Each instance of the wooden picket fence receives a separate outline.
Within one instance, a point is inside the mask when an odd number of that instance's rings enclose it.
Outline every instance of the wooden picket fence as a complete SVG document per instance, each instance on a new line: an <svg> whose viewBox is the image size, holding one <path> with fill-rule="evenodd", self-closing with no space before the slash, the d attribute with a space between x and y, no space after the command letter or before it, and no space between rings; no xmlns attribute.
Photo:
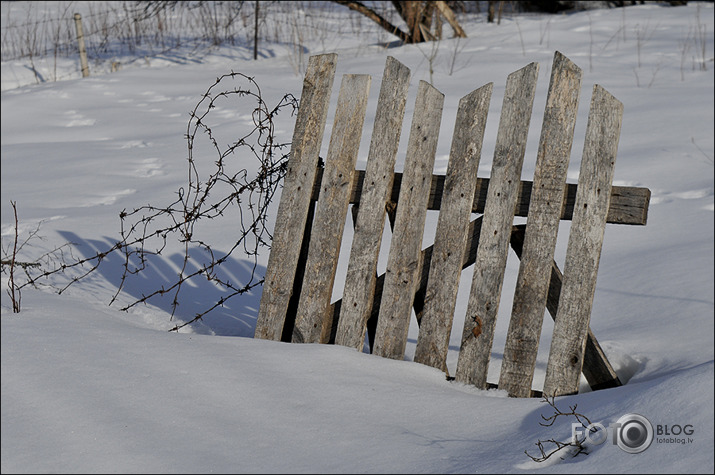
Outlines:
<svg viewBox="0 0 715 475"><path fill-rule="evenodd" d="M520 180L539 67L536 62L508 75L490 178L476 177L492 90L491 82L463 97L459 104L446 176L432 174L444 96L428 83L420 81L402 173L394 173L411 71L394 58L387 57L365 171L355 169L371 78L367 75L343 75L325 165L319 157L338 55L315 55L309 60L269 259L255 333L256 338L298 342L340 344L362 350L367 329L372 354L403 360L412 310L416 313L419 329L414 361L447 371L446 361L461 269L475 265L455 379L482 388L497 387L516 397L533 397L532 383L545 308L555 320L543 391L548 396L577 393L582 371L593 390L621 385L589 326L605 223L645 225L650 197L648 188L611 186L622 120L622 104L599 85L594 85L578 184L565 183L581 87L581 70L561 53L555 53L533 182ZM509 246L521 259L498 385L486 381ZM346 218L351 203L354 230L342 300L330 303ZM572 220L563 275L553 259L560 220ZM378 275L377 267L386 214L393 230L385 274ZM427 210L440 210L434 245L421 249ZM526 225L514 225L514 216L527 217ZM471 221L472 212L482 215Z"/></svg>

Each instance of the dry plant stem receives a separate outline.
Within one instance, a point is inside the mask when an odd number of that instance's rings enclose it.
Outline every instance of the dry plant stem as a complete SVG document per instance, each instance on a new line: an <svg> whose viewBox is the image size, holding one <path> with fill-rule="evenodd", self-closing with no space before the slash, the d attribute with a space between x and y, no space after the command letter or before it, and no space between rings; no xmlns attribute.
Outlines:
<svg viewBox="0 0 715 475"><path fill-rule="evenodd" d="M18 238L18 219L17 215L16 202L11 201L12 208L13 208L15 224L14 229L14 242L10 265L9 280L9 288L8 292L11 298L14 313L19 313L21 305L21 293L15 284L14 273L16 261Z"/></svg>
<svg viewBox="0 0 715 475"><path fill-rule="evenodd" d="M586 449L582 444L584 440L576 440L569 442L561 442L554 439L549 439L544 441L539 440L536 444L540 452L540 456L533 456L526 451L524 453L536 462L542 462L548 459L552 456L565 449L571 449L571 456L574 457L582 453L587 454ZM554 444L556 448L547 453L543 443L549 443Z"/></svg>
<svg viewBox="0 0 715 475"><path fill-rule="evenodd" d="M693 144L701 153L705 158L705 163L711 164L712 166L714 162L713 157L709 156L695 141L695 137L691 137L691 141Z"/></svg>
<svg viewBox="0 0 715 475"><path fill-rule="evenodd" d="M553 438L545 440L539 440L534 444L539 448L540 455L536 456L530 455L526 450L524 451L527 456L536 462L542 462L548 459L552 456L564 450L568 450L571 457L574 457L582 453L588 454L587 449L583 444L586 439L586 436L580 439L574 435L572 440L568 442L562 442ZM542 413L541 417L545 421L538 423L545 427L552 426L560 416L573 416L585 428L591 426L591 421L584 415L576 412L577 405L569 406L571 412L563 412L555 405L555 396L550 399L545 396L542 402L547 402L554 410L553 416L545 417ZM547 453L544 443L552 444L556 447ZM595 432L595 429L589 429L590 431Z"/></svg>
<svg viewBox="0 0 715 475"><path fill-rule="evenodd" d="M554 414L548 418L543 416L540 417L547 423L540 423L540 425L547 427L553 425L556 420L559 416L574 416L577 420L580 423L586 427L591 425L591 421L585 416L581 414L575 412L578 405L570 406L571 412L565 413L560 410L555 404L555 397L552 397L550 401L548 397L544 397L542 402L548 403L554 410ZM581 418L585 420L587 424L584 424Z"/></svg>

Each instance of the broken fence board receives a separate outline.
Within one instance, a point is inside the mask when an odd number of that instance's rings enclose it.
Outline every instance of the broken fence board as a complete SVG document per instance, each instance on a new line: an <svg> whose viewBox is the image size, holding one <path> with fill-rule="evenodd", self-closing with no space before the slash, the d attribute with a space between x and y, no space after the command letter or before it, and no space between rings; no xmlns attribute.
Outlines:
<svg viewBox="0 0 715 475"><path fill-rule="evenodd" d="M276 217L272 245L263 286L263 291L256 324L255 337L265 339L280 340L293 287L301 246L303 234L311 201L311 194L316 172L337 61L337 54L327 54L310 57L303 85L300 108L297 115L292 144L282 195Z"/></svg>
<svg viewBox="0 0 715 475"><path fill-rule="evenodd" d="M317 203L304 277L292 338L292 342L319 343L328 343L333 317L328 314L345 222L349 204L349 193L361 138L371 80L370 75L344 75L341 84L331 137L325 163L325 172L322 178L320 198Z"/></svg>
<svg viewBox="0 0 715 475"><path fill-rule="evenodd" d="M422 237L426 215L426 206L429 195L444 99L444 95L426 82L420 81L407 149L407 155L397 211L394 231L392 237L376 333L374 354L395 359L403 359L406 344L414 293L417 286Z"/></svg>
<svg viewBox="0 0 715 475"><path fill-rule="evenodd" d="M577 393L589 325L609 201L622 120L623 105L599 85L595 85L593 91L573 218L564 267L564 277L558 311L555 321L544 386L544 394L549 397Z"/></svg>
<svg viewBox="0 0 715 475"><path fill-rule="evenodd" d="M508 76L491 172L491 177L482 225L482 229L461 341L461 346L455 378L460 382L472 384L480 388L486 388L486 382L488 366L509 246L509 242L524 156L539 67L538 63L532 63Z"/></svg>
<svg viewBox="0 0 715 475"><path fill-rule="evenodd" d="M439 214L429 272L414 361L446 371L446 360L462 266L464 248L468 238L468 227L475 190L477 173L493 84L489 83L462 98L459 103L442 202L442 207Z"/></svg>
<svg viewBox="0 0 715 475"><path fill-rule="evenodd" d="M388 57L385 65L366 168L363 188L356 220L354 220L355 227L342 300L345 304L342 308L334 343L355 348L361 350L364 344L366 324L371 313L374 294L380 245L383 234L387 202L390 198L394 176L393 172L400 138L411 73L407 67L392 57Z"/></svg>
<svg viewBox="0 0 715 475"><path fill-rule="evenodd" d="M561 212L561 205L571 151L581 88L582 70L557 51L554 60L542 127L524 242L500 373L499 388L505 390L513 397L530 397L533 377L539 345Z"/></svg>

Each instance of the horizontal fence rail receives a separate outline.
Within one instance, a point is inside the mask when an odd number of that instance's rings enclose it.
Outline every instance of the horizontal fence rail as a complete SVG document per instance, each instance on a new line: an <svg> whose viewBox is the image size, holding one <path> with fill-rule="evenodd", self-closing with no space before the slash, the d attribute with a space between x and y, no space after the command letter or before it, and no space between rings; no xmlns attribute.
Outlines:
<svg viewBox="0 0 715 475"><path fill-rule="evenodd" d="M643 226L647 224L648 212L651 193L650 189L643 187L612 186L610 203L607 216L607 222L611 224L638 225ZM527 217L530 203L533 182L521 180L517 192L517 200L514 215L520 217ZM433 173L427 206L427 210L440 210L446 176ZM560 220L572 220L577 187L575 183L567 183L564 189ZM484 213L488 187L491 179L477 177L472 213ZM350 204L360 204L365 176L365 170L357 170L352 179L350 198ZM395 171L389 201L398 202L399 194L403 174ZM319 168L313 188L312 200L317 201L320 191L320 185L323 171Z"/></svg>

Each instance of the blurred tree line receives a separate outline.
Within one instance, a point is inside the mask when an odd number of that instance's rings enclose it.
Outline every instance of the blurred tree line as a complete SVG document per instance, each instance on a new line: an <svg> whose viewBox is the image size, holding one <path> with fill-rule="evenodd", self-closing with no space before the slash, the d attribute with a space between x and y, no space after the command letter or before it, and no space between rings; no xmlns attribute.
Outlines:
<svg viewBox="0 0 715 475"><path fill-rule="evenodd" d="M571 1L552 0L520 1L471 1L467 0L457 1L366 1L332 0L333 3L346 7L363 15L376 23L404 43L417 43L442 39L445 35L442 24L447 23L450 27L454 37L467 37L459 22L459 15L466 13L486 13L488 22L500 22L502 14L506 12L534 12L555 14L564 12L600 8L613 8L639 4L653 3L668 4L672 6L687 5L687 1L678 0L664 1ZM138 2L144 6L145 16L152 16L168 8L173 8L179 3L187 3L171 0ZM254 3L256 13L260 8L261 0L232 2L237 4ZM190 3L199 5L207 2L199 1ZM400 22L394 22L391 18L399 18Z"/></svg>

